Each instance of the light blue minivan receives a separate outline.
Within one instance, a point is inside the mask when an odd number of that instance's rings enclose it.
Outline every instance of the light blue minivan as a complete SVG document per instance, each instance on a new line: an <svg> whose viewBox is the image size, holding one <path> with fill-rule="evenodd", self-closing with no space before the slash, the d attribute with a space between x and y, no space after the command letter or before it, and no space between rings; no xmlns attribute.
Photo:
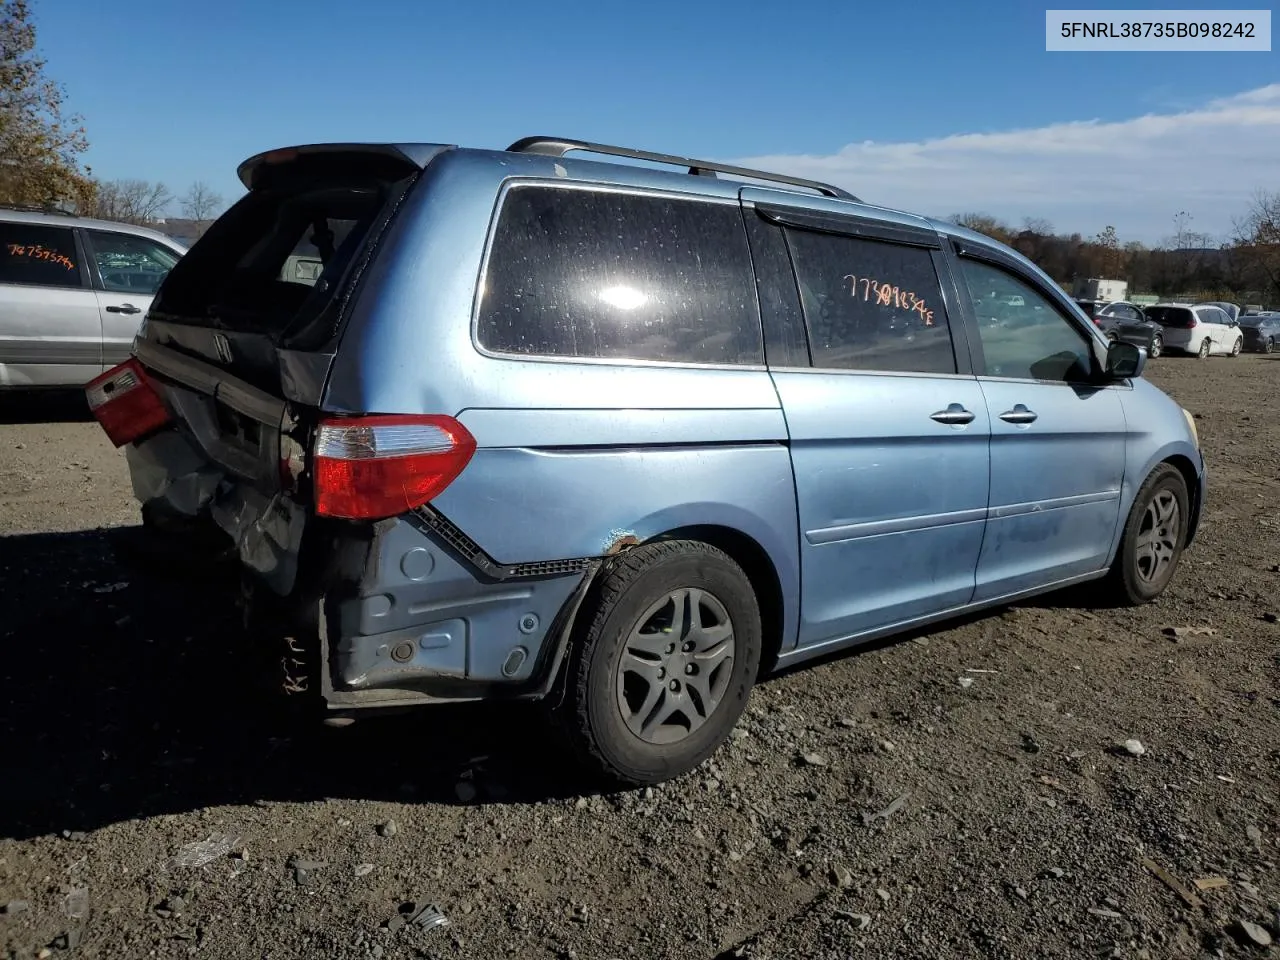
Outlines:
<svg viewBox="0 0 1280 960"><path fill-rule="evenodd" d="M214 529L243 566L250 622L284 639L285 687L318 698L334 722L372 711L464 700L539 699L550 705L586 762L616 783L654 783L693 769L728 736L757 678L777 668L981 608L1096 579L1099 598L1142 604L1162 594L1197 528L1206 488L1194 419L1141 376L1146 353L1129 343L1108 343L1048 276L1010 249L960 227L874 206L828 184L600 144L536 137L494 151L429 144L300 146L254 156L239 168L248 193L212 226L165 279L127 362L88 385L89 404L115 444L124 446L146 525L167 539Z"/></svg>

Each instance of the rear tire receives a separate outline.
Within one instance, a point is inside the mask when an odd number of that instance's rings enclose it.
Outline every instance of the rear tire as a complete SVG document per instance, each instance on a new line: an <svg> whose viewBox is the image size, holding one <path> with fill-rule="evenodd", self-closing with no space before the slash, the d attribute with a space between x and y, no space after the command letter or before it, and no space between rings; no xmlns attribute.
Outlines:
<svg viewBox="0 0 1280 960"><path fill-rule="evenodd" d="M1112 600L1120 605L1135 606L1149 603L1161 595L1173 578L1185 545L1190 513L1187 486L1182 474L1170 464L1162 463L1155 468L1139 490L1125 525L1116 557L1107 579L1107 590Z"/></svg>
<svg viewBox="0 0 1280 960"><path fill-rule="evenodd" d="M1211 351L1211 342L1209 338L1205 338L1202 342L1199 348L1197 355L1199 359L1208 359Z"/></svg>
<svg viewBox="0 0 1280 960"><path fill-rule="evenodd" d="M718 549L699 541L659 541L631 548L606 567L583 608L568 667L566 698L558 717L583 764L612 784L631 786L660 783L695 769L723 743L745 708L760 663L762 631L758 603L749 579L731 558Z"/></svg>

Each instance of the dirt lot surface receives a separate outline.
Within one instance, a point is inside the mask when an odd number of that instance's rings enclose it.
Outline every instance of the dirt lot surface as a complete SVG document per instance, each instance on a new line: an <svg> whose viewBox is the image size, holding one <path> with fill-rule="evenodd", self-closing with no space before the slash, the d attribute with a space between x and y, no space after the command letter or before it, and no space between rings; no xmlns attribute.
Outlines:
<svg viewBox="0 0 1280 960"><path fill-rule="evenodd" d="M794 672L758 687L736 738L695 775L654 790L596 796L562 770L535 711L462 709L365 721L342 731L294 723L246 678L245 643L229 606L187 579L143 574L116 547L137 517L122 459L72 400L0 401L0 679L0 957L475 958L1143 957L1280 956L1280 853L1280 422L1280 361L1248 356L1237 359L1159 359L1149 376L1196 414L1212 477L1207 519L1169 594L1143 610L1089 610L1079 598L1049 598ZM168 862L189 844L229 836L231 849L199 868ZM410 905L436 904L450 923L427 928ZM1129 738L1142 742L1141 757L1115 749Z"/></svg>

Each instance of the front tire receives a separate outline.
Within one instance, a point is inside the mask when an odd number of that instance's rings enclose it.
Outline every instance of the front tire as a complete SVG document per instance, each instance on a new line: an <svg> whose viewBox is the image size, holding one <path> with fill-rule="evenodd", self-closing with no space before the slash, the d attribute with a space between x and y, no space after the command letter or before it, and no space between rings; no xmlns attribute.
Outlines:
<svg viewBox="0 0 1280 960"><path fill-rule="evenodd" d="M1208 359L1211 351L1211 340L1207 338L1202 341L1197 354L1199 359Z"/></svg>
<svg viewBox="0 0 1280 960"><path fill-rule="evenodd" d="M722 744L744 710L760 664L762 628L758 604L752 585L737 563L719 549L699 541L661 541L633 547L610 563L583 614L568 669L567 697L559 716L580 758L591 770L614 784L629 786L652 784L675 778L697 767Z"/></svg>
<svg viewBox="0 0 1280 960"><path fill-rule="evenodd" d="M1148 353L1149 359L1157 359L1163 354L1163 337L1158 333L1153 336Z"/></svg>
<svg viewBox="0 0 1280 960"><path fill-rule="evenodd" d="M1274 349L1274 338L1267 338L1264 343L1261 351L1266 354L1271 354Z"/></svg>
<svg viewBox="0 0 1280 960"><path fill-rule="evenodd" d="M1231 357L1238 357L1243 347L1243 338L1237 338L1233 344L1230 354Z"/></svg>
<svg viewBox="0 0 1280 960"><path fill-rule="evenodd" d="M1170 464L1163 463L1156 467L1138 492L1125 525L1117 555L1109 574L1108 587L1113 599L1122 605L1135 606L1151 602L1162 594L1172 579L1184 548L1190 515L1188 490L1182 474Z"/></svg>

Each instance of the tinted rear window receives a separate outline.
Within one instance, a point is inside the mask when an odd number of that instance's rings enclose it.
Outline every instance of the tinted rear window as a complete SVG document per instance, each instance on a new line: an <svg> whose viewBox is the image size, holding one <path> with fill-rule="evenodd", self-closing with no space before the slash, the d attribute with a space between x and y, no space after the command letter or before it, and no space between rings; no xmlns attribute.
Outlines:
<svg viewBox="0 0 1280 960"><path fill-rule="evenodd" d="M0 221L0 283L25 284L56 287L82 287L82 278L72 229L31 224Z"/></svg>
<svg viewBox="0 0 1280 960"><path fill-rule="evenodd" d="M1165 326L1184 327L1189 325L1192 317L1190 310L1183 308L1153 307L1146 310L1147 319Z"/></svg>
<svg viewBox="0 0 1280 960"><path fill-rule="evenodd" d="M500 353L570 357L734 364L763 363L762 336L744 225L737 205L636 193L534 185L514 187L507 193L495 228L479 311L478 336L482 347Z"/></svg>
<svg viewBox="0 0 1280 960"><path fill-rule="evenodd" d="M398 181L384 171L363 174L357 166L347 171L327 170L324 176L309 175L304 167L293 177L277 174L268 188L252 190L216 222L174 268L160 290L152 312L160 319L279 334L301 330L326 314L368 238L412 179L407 169Z"/></svg>

